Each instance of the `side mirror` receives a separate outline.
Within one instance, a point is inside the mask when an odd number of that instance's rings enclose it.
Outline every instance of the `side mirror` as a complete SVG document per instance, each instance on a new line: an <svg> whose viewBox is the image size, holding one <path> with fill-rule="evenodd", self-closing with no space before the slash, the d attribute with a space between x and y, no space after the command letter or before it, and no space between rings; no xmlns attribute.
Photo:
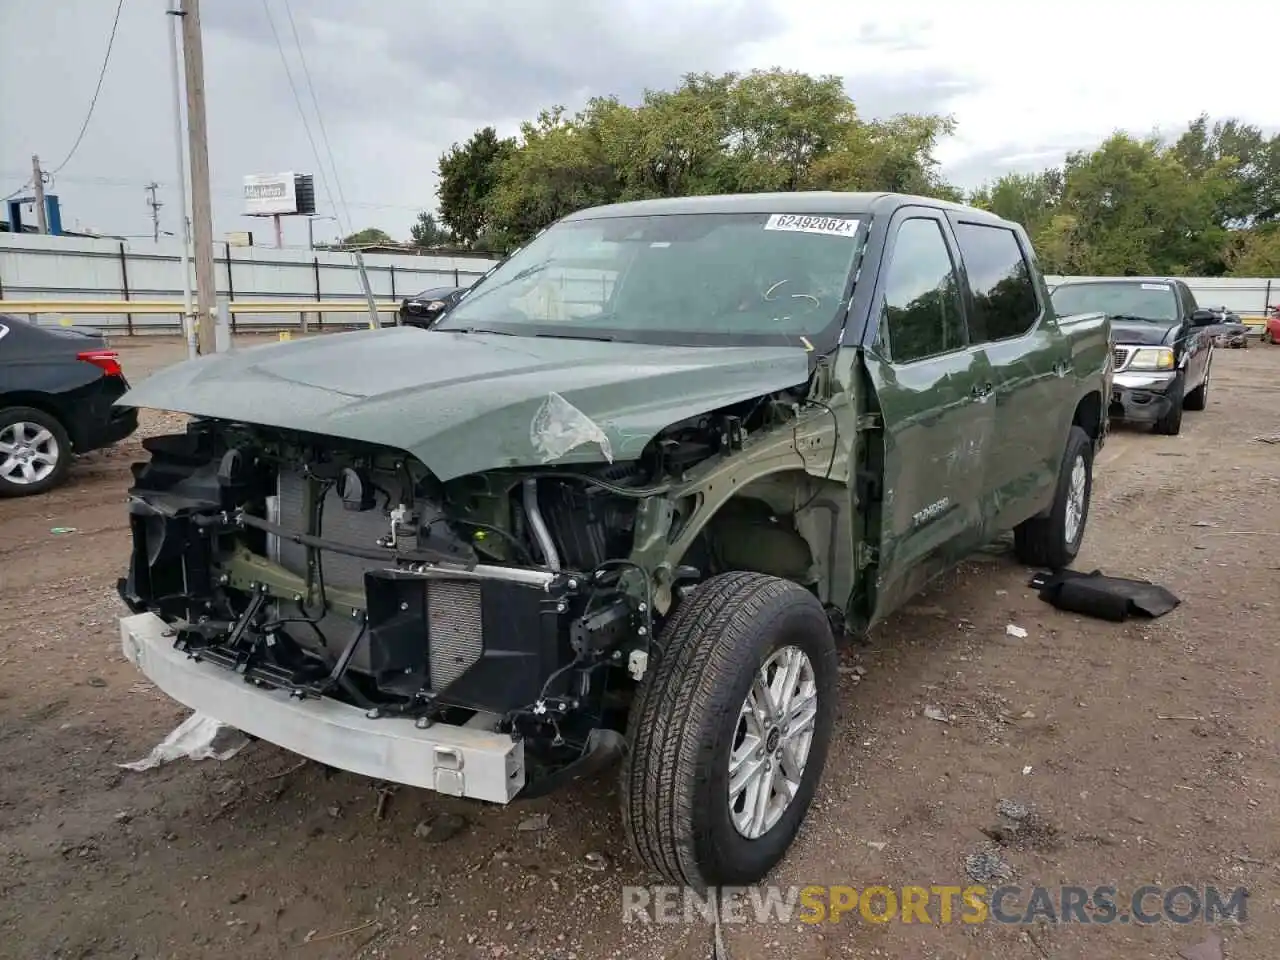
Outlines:
<svg viewBox="0 0 1280 960"><path fill-rule="evenodd" d="M1217 316L1213 311L1205 309L1197 309L1192 316L1192 324L1195 326L1204 326L1213 325L1218 322Z"/></svg>

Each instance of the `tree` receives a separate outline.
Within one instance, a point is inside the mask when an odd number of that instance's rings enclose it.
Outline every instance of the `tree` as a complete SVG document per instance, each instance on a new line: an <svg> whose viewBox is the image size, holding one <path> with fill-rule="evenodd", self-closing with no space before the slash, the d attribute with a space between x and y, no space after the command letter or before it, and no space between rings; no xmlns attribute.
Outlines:
<svg viewBox="0 0 1280 960"><path fill-rule="evenodd" d="M1043 230L1058 212L1062 200L1064 185L1064 172L1054 167L1036 174L1009 173L973 192L968 199L969 204L988 210L1005 219L1021 224L1030 236L1035 236Z"/></svg>
<svg viewBox="0 0 1280 960"><path fill-rule="evenodd" d="M960 195L940 178L933 153L939 139L953 129L950 118L907 115L880 122L862 123L839 78L775 69L740 74L688 74L674 91L646 91L638 105L626 105L613 96L593 98L580 113L569 115L562 106L543 111L536 121L522 125L520 136L495 165L493 182L472 222L481 224L471 242L486 234L486 243L502 246L522 242L564 214L595 204L649 198L768 190L829 189L899 190L957 199ZM459 164L460 148L455 148L450 171ZM442 160L441 189L448 178Z"/></svg>
<svg viewBox="0 0 1280 960"><path fill-rule="evenodd" d="M411 239L414 245L423 248L433 248L447 245L454 239L451 233L437 223L433 214L423 211L418 214L417 220L410 228Z"/></svg>
<svg viewBox="0 0 1280 960"><path fill-rule="evenodd" d="M343 244L350 246L382 244L388 244L393 242L391 236L380 228L370 227L351 234L343 239Z"/></svg>
<svg viewBox="0 0 1280 960"><path fill-rule="evenodd" d="M487 227L487 201L496 183L500 165L515 150L515 142L512 138L500 139L492 126L477 131L464 145L455 144L441 156L439 163L437 195L440 220L458 240L469 245L474 244Z"/></svg>

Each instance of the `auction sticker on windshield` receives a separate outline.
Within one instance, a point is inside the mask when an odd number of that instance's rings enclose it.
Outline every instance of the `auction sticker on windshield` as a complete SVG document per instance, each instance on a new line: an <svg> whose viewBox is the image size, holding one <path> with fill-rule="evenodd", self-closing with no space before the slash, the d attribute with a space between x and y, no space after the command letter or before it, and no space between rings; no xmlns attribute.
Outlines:
<svg viewBox="0 0 1280 960"><path fill-rule="evenodd" d="M1142 283L1140 289L1154 291L1166 291L1170 290L1169 285L1156 283Z"/></svg>
<svg viewBox="0 0 1280 960"><path fill-rule="evenodd" d="M812 233L842 236L854 236L860 221L855 219L789 214L773 214L769 219L763 229L771 230Z"/></svg>

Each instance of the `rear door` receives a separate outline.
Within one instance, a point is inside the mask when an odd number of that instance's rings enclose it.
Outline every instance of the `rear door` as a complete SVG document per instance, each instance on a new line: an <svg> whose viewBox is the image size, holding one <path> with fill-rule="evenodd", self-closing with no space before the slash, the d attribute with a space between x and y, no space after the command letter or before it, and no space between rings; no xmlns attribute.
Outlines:
<svg viewBox="0 0 1280 960"><path fill-rule="evenodd" d="M983 481L984 449L993 428L993 407L985 390L991 376L982 351L969 345L955 244L949 223L940 211L920 206L898 209L889 224L864 344L864 360L883 420L884 477L873 619L878 619L912 596L931 579L980 545L984 534L978 503Z"/></svg>
<svg viewBox="0 0 1280 960"><path fill-rule="evenodd" d="M966 293L971 341L982 346L993 375L994 409L994 437L987 449L986 473L982 495L982 511L990 530L1007 530L1052 501L1073 409L1070 347L1036 281L1030 254L1017 231L1000 224L959 219L954 227L967 278Z"/></svg>

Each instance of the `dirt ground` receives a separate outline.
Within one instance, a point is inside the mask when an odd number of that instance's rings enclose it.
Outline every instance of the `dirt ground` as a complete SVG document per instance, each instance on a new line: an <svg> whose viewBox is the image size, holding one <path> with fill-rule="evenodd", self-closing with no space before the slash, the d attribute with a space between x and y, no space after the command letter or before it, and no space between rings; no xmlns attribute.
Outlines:
<svg viewBox="0 0 1280 960"><path fill-rule="evenodd" d="M1226 958L1274 958L1280 933L1280 764L1276 755L1280 712L1280 447L1254 440L1279 431L1280 349L1218 350L1209 410L1189 415L1179 438L1118 428L1100 457L1082 568L1154 580L1174 590L1183 604L1163 619L1112 624L1055 611L1026 586L1028 571L997 551L968 564L844 656L842 711L823 786L800 839L773 879L782 885L966 885L977 854L1022 885L1114 884L1122 897L1144 883L1249 888L1247 921L1218 926ZM114 618L122 611L113 590L129 549L123 500L137 439L77 463L66 486L42 498L0 502L0 956L19 958L241 958L704 958L712 952L709 924L623 924L621 886L650 882L623 849L614 776L505 810L404 789L391 796L379 820L374 785L255 742L229 761L181 761L141 774L116 766L144 755L186 715L122 660ZM1011 926L938 922L873 924L851 912L837 926L790 922L722 927L729 957L1080 960L1175 957L1210 936L1205 924ZM135 379L183 355L180 343L149 339L122 343L126 372ZM1001 799L1030 809L1022 833L993 842ZM414 830L445 811L465 817L463 831L438 843ZM143 433L165 431L163 417L146 414Z"/></svg>

